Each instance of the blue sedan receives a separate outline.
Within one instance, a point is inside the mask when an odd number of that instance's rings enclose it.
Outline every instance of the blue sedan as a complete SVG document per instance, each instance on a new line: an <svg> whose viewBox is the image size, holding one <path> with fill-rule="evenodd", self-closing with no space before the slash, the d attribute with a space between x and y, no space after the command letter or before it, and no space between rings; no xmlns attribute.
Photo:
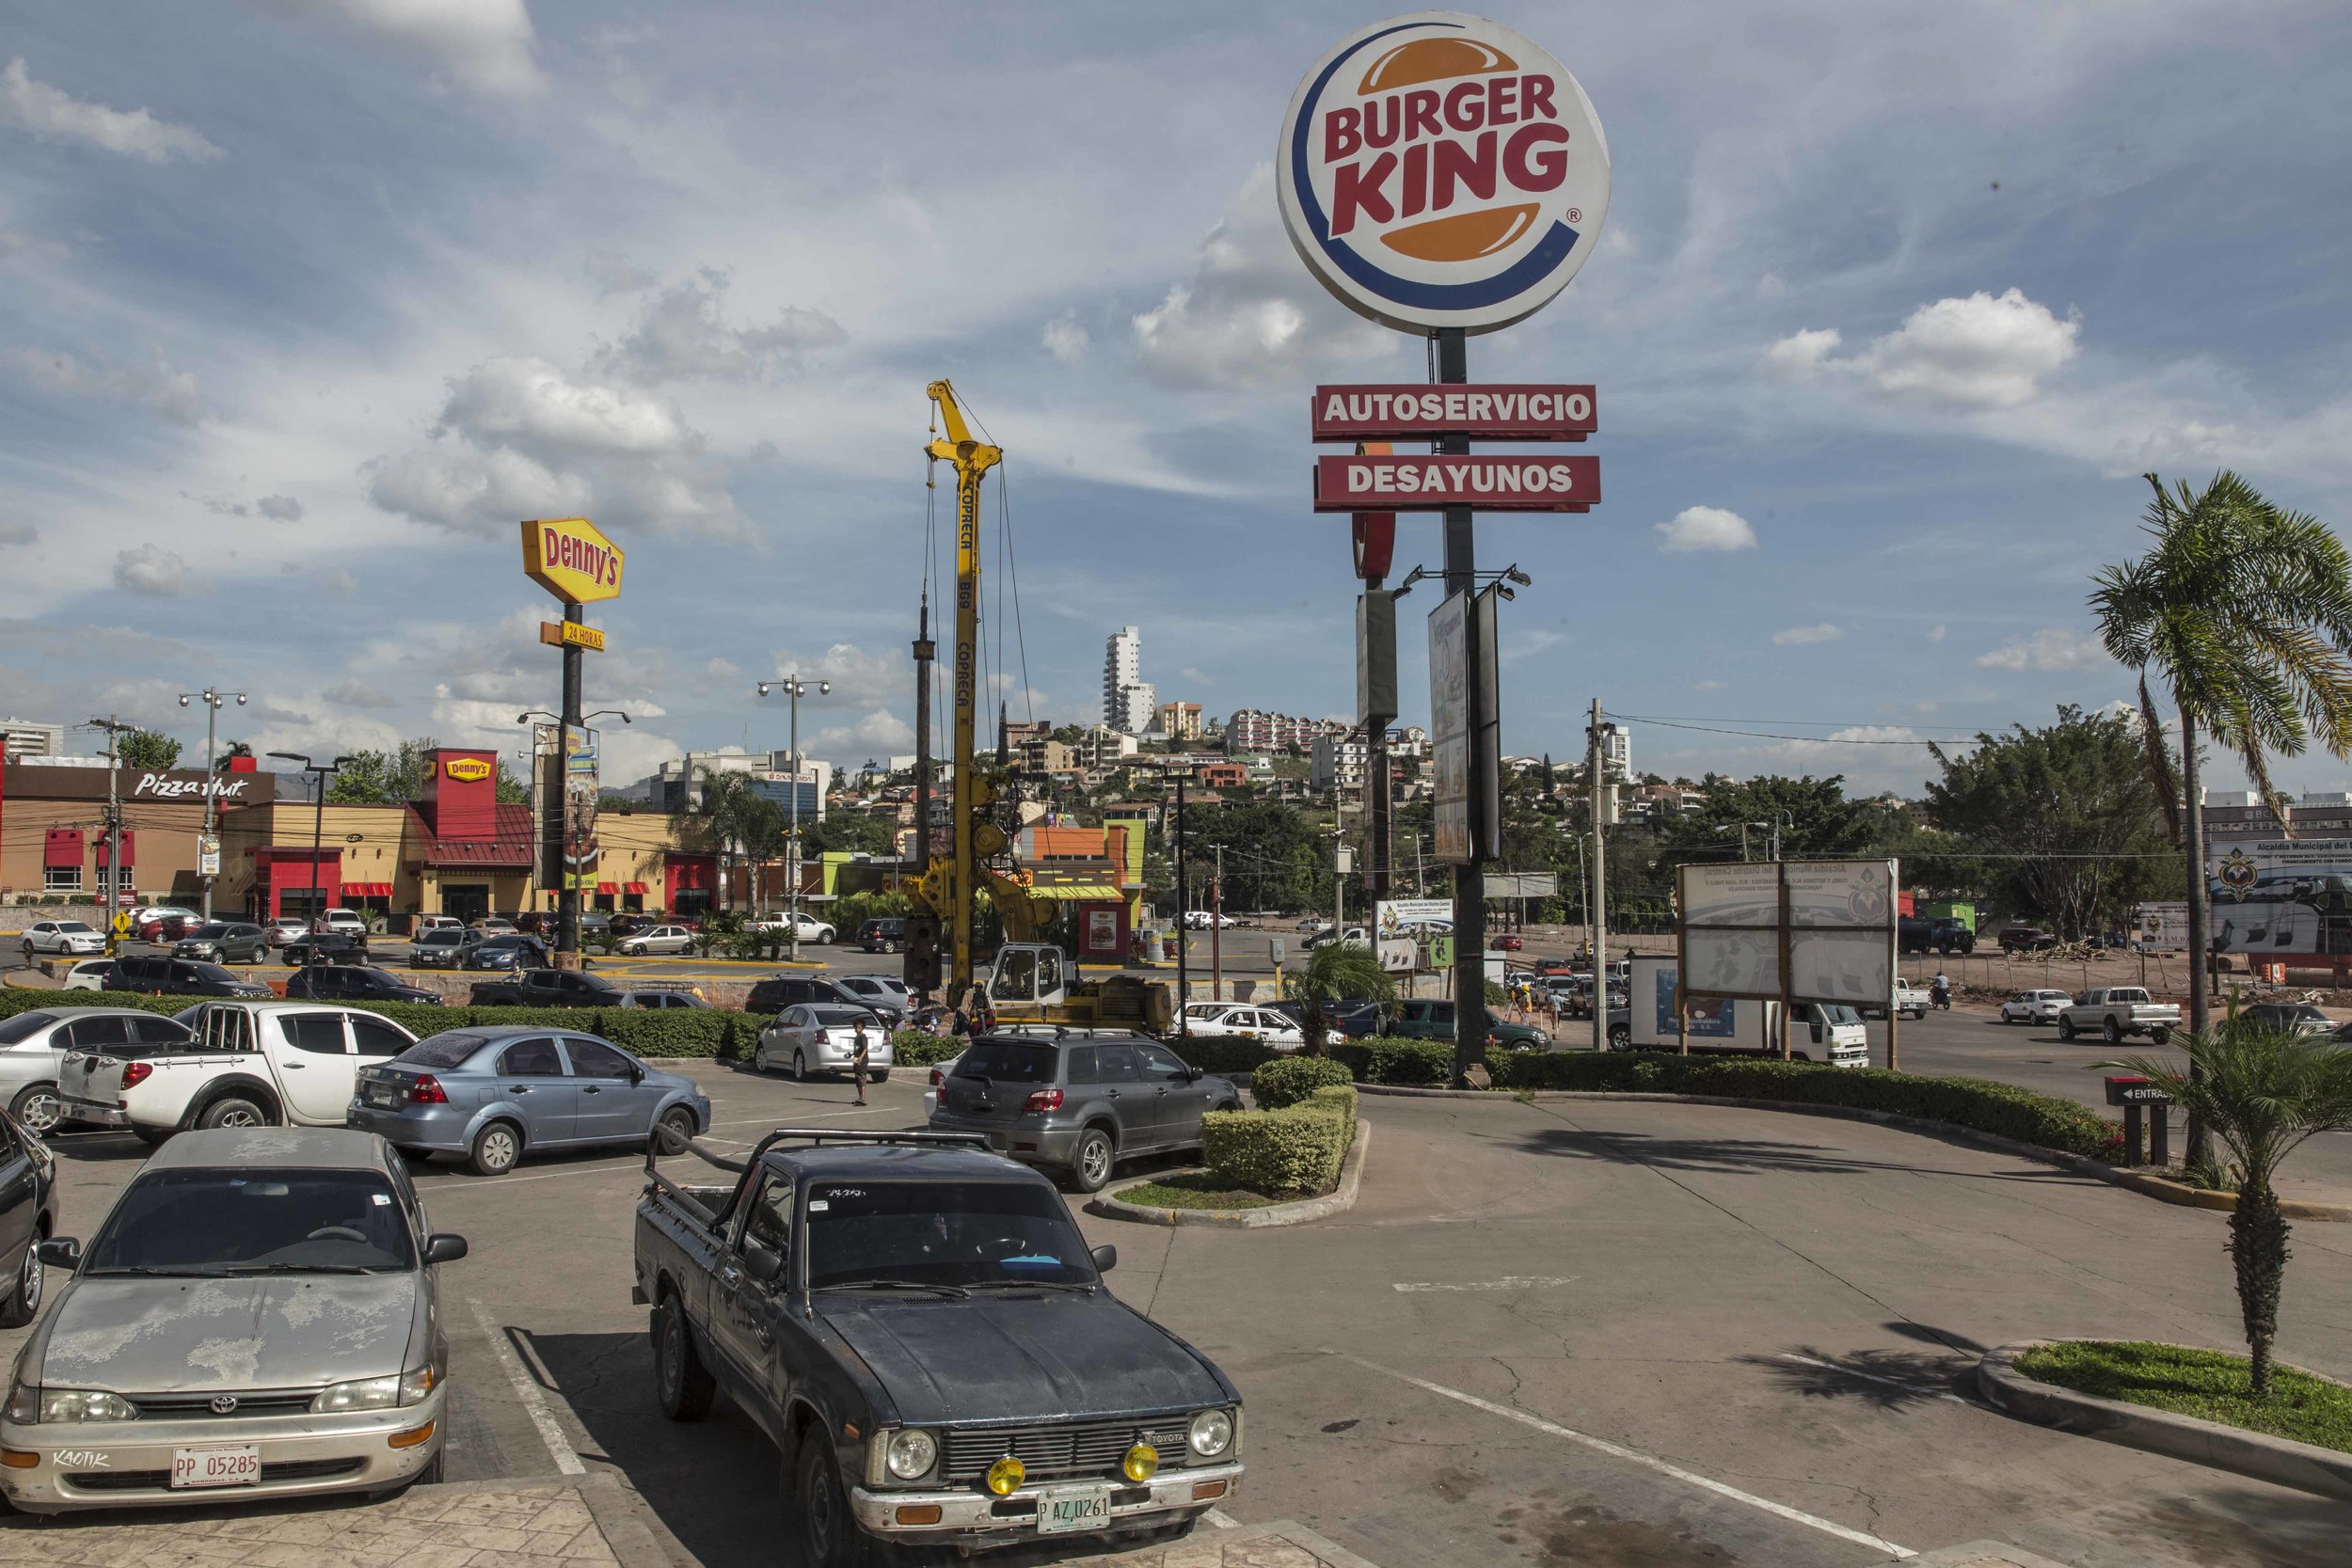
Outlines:
<svg viewBox="0 0 2352 1568"><path fill-rule="evenodd" d="M496 1025L449 1031L431 1037L389 1061L360 1069L346 1119L348 1126L378 1133L409 1155L464 1154L477 1173L492 1177L511 1171L526 1151L605 1145L644 1145L658 1125L690 1137L710 1127L711 1102L694 1082L655 1069L596 1036L539 1025Z"/></svg>

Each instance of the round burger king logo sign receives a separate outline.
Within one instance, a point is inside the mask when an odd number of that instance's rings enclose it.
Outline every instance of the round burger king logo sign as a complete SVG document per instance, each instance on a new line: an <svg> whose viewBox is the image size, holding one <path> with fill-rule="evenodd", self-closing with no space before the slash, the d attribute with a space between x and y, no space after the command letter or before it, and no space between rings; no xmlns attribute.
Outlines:
<svg viewBox="0 0 2352 1568"><path fill-rule="evenodd" d="M1284 120L1277 162L1279 199L1290 238L1312 272L1345 304L1383 325L1416 333L1445 325L1487 332L1523 318L1555 296L1583 262L1604 220L1610 187L1608 153L1597 116L1577 80L1543 49L1505 27L1456 12L1424 12L1378 23L1340 42L1302 80Z"/></svg>

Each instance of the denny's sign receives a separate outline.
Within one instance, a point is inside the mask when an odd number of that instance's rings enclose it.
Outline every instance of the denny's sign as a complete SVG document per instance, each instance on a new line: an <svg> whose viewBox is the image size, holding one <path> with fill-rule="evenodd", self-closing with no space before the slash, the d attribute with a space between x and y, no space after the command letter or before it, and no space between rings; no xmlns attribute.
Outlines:
<svg viewBox="0 0 2352 1568"><path fill-rule="evenodd" d="M586 518L524 521L521 526L525 575L555 596L567 603L585 603L615 598L621 591L626 554Z"/></svg>

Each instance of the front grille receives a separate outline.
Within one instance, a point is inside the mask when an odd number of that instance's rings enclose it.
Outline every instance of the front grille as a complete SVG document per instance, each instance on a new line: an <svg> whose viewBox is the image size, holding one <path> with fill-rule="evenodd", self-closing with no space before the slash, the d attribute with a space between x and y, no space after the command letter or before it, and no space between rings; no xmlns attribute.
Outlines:
<svg viewBox="0 0 2352 1568"><path fill-rule="evenodd" d="M263 1462L261 1468L259 1484L286 1483L329 1479L359 1471L366 1462L361 1457L276 1463ZM61 1477L66 1483L79 1492L168 1490L169 1470L73 1472ZM192 1489L236 1492L240 1487Z"/></svg>
<svg viewBox="0 0 2352 1568"><path fill-rule="evenodd" d="M182 1394L123 1395L143 1417L176 1419L228 1418L308 1413L318 1390L265 1391L236 1395L237 1403L231 1411L217 1412L211 1407L212 1394Z"/></svg>
<svg viewBox="0 0 2352 1568"><path fill-rule="evenodd" d="M1122 1457L1137 1439L1138 1426L1130 1420L1007 1429L951 1431L945 1435L942 1473L946 1482L955 1483L980 1479L995 1461L1009 1454L1020 1460L1029 1480L1116 1474Z"/></svg>

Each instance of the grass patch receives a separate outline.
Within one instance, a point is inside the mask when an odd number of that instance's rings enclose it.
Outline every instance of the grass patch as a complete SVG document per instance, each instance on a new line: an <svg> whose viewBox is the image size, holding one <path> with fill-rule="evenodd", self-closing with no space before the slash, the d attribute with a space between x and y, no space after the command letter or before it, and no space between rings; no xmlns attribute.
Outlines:
<svg viewBox="0 0 2352 1568"><path fill-rule="evenodd" d="M2277 1366L2272 1399L2259 1403L2250 1397L2249 1363L2242 1355L2148 1342L2081 1341L2033 1349L2017 1357L2017 1370L2028 1377L2090 1395L2140 1404L2341 1451L2352 1452L2352 1388Z"/></svg>
<svg viewBox="0 0 2352 1568"><path fill-rule="evenodd" d="M1278 1200L1249 1190L1230 1187L1207 1171L1172 1175L1131 1187L1112 1195L1120 1201L1151 1208L1198 1210L1238 1210L1266 1207Z"/></svg>

